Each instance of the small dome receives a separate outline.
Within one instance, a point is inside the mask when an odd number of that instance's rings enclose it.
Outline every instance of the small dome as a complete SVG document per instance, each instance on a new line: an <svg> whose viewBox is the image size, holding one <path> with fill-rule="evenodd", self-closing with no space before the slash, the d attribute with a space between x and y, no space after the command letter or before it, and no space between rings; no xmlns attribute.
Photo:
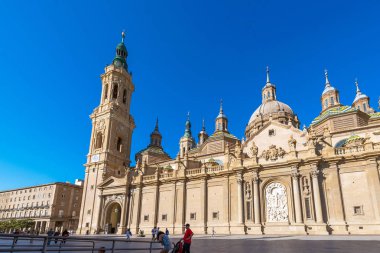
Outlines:
<svg viewBox="0 0 380 253"><path fill-rule="evenodd" d="M355 97L354 101L352 102L354 103L358 101L360 99L364 98L368 98L368 96L364 94L360 93L358 93Z"/></svg>
<svg viewBox="0 0 380 253"><path fill-rule="evenodd" d="M269 101L262 104L257 108L250 118L249 123L247 124L249 124L257 118L257 116L262 115L268 115L273 113L277 113L281 111L283 111L292 115L294 115L294 114L291 108L286 104L276 100L272 100L274 101Z"/></svg>
<svg viewBox="0 0 380 253"><path fill-rule="evenodd" d="M329 85L326 85L325 89L323 90L322 95L330 91L334 91L337 90L333 87Z"/></svg>

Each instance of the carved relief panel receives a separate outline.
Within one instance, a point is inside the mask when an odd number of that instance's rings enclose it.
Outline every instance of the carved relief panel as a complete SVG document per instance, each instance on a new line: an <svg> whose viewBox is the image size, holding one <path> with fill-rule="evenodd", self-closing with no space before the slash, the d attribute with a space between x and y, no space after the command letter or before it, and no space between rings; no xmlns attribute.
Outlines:
<svg viewBox="0 0 380 253"><path fill-rule="evenodd" d="M265 191L266 195L266 218L267 222L287 222L288 220L288 210L287 195L285 186L280 183L276 182L272 182L274 183L271 183L267 186Z"/></svg>

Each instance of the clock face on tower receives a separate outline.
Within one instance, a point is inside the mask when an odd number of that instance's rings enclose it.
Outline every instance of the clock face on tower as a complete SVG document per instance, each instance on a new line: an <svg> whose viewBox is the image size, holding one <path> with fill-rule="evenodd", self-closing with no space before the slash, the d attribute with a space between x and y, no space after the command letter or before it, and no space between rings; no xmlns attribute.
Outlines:
<svg viewBox="0 0 380 253"><path fill-rule="evenodd" d="M96 155L92 155L91 158L91 162L98 162L99 160L99 154L94 154Z"/></svg>

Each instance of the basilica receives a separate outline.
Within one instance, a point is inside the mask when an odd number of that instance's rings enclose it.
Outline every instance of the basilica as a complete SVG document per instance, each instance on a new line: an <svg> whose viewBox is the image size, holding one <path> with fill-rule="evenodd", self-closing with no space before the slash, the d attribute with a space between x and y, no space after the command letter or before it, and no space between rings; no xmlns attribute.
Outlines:
<svg viewBox="0 0 380 253"><path fill-rule="evenodd" d="M271 82L268 68L261 92L262 101L248 120L245 130L245 137L241 140L228 131L228 118L221 103L219 112L215 113L215 127L208 134L204 126L198 134L192 132L190 117L186 120L183 136L179 136L178 154L173 157L166 153L162 144L162 137L157 120L146 148L133 155L136 162L135 167L130 166L132 133L136 125L130 111L131 97L134 91L134 86L127 62L128 52L123 39L116 47L116 57L101 76L102 91L99 104L91 114L92 130L85 169L85 178L78 230L78 234L124 233L129 227L133 233L149 233L153 227L168 228L171 234L181 234L184 230L184 224L190 223L195 234L258 234L378 234L380 230L380 114L371 107L370 98L361 91L356 80L356 94L352 94L352 105L341 104L339 90L330 83L327 71L325 71L325 84L321 83L321 110L309 126L300 127L300 121L291 107L280 101L281 95L276 93L276 85Z"/></svg>

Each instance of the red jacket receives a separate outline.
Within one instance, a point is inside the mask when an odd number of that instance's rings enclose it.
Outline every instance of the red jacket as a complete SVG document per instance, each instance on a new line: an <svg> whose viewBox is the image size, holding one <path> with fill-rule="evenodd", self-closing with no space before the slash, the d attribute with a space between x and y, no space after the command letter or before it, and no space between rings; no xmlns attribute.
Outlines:
<svg viewBox="0 0 380 253"><path fill-rule="evenodd" d="M191 244L191 237L193 234L192 230L189 228L188 229L187 228L183 238L184 242L184 243Z"/></svg>

